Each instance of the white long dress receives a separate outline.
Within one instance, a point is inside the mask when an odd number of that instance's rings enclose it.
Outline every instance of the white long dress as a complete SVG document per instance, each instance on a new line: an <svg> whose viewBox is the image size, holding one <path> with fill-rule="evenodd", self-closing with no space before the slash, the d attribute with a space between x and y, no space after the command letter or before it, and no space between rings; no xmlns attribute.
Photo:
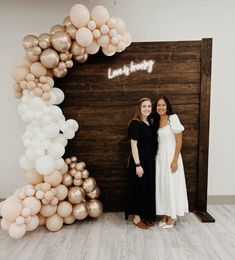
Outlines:
<svg viewBox="0 0 235 260"><path fill-rule="evenodd" d="M183 216L188 210L188 203L185 180L184 169L181 154L179 155L178 164L178 170L174 173L171 172L170 166L174 156L175 149L176 143L175 134L182 132L184 128L176 114L172 114L174 115L169 116L169 123L165 127L159 128L158 133L158 150L156 158L156 211L157 215L166 215L175 218L178 216Z"/></svg>

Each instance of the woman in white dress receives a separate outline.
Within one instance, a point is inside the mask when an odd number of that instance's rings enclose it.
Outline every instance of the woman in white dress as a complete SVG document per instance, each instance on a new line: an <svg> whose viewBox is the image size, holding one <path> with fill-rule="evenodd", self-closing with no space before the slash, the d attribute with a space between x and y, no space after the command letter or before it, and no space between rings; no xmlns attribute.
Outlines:
<svg viewBox="0 0 235 260"><path fill-rule="evenodd" d="M177 216L183 216L188 210L188 203L185 180L184 170L182 158L180 153L182 144L182 133L184 129L177 115L173 113L171 105L166 96L162 96L155 102L154 111L154 124L156 128L158 141L158 149L156 159L156 214L161 216L161 220L159 223L159 227L166 228L173 228L176 222Z"/></svg>

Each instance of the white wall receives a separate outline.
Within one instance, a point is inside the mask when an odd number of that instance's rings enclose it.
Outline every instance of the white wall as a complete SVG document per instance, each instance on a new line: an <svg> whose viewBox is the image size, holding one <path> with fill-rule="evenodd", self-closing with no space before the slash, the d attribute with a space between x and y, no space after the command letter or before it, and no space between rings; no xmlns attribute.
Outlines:
<svg viewBox="0 0 235 260"><path fill-rule="evenodd" d="M112 16L120 16L126 21L127 27L133 37L133 41L164 41L187 40L198 40L209 37L213 37L213 56L210 123L209 158L209 182L208 195L235 195L235 102L235 79L234 75L235 61L235 0L146 0L125 0L101 1L91 0L89 1L78 1L90 7L101 4L108 8ZM20 64L25 52L20 44L24 36L28 34L38 34L49 31L54 24L62 23L63 19L68 15L71 7L78 2L69 0L39 1L26 1L17 0L13 1L0 1L0 105L0 198L7 197L18 187L26 183L25 174L18 165L18 160L25 151L20 137L25 130L25 126L20 120L16 110L19 101L13 97L12 87L13 81L10 75L12 68Z"/></svg>

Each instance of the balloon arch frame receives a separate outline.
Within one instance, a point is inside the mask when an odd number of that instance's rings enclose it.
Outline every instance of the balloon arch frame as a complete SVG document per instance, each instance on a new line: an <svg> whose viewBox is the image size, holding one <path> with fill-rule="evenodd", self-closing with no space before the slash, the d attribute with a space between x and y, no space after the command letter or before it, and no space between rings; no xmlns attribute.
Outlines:
<svg viewBox="0 0 235 260"><path fill-rule="evenodd" d="M55 25L51 28L50 33L43 33L38 36L32 35L25 36L23 40L23 46L26 52L26 56L21 65L13 69L12 76L15 81L14 88L15 97L21 99L17 109L22 121L27 124L26 131L22 136L23 144L26 149L25 153L19 160L20 167L26 171L28 184L16 190L14 194L0 204L0 212L2 217L1 226L13 238L17 239L23 237L27 231L33 231L40 225L45 225L49 231L58 231L66 224L71 224L78 220L82 220L89 216L95 218L102 214L103 206L99 200L100 190L94 178L89 176L89 172L84 162L79 162L75 155L70 158L62 159L68 139L72 139L79 127L78 123L73 119L66 120L61 109L57 105L63 102L64 94L61 89L54 87L53 77L60 78L66 76L68 69L73 66L73 61L84 64L90 55L96 54L101 49L105 55L110 56L123 51L131 44L131 35L126 30L125 22L120 18L111 17L107 9L103 6L95 6L90 13L85 5L77 4L70 9L70 15L65 18L62 25Z"/></svg>

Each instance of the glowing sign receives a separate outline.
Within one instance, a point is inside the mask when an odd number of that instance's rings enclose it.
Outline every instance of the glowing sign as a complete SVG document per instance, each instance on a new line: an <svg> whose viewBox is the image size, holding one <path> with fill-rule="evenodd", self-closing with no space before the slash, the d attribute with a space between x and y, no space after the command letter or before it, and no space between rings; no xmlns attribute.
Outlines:
<svg viewBox="0 0 235 260"><path fill-rule="evenodd" d="M113 71L110 67L108 70L108 79L111 79L122 75L129 76L130 74L131 73L142 70L148 71L146 72L151 73L153 69L153 66L155 62L154 60L144 60L140 63L133 63L135 62L131 61L130 65L125 65L121 68L114 70Z"/></svg>

